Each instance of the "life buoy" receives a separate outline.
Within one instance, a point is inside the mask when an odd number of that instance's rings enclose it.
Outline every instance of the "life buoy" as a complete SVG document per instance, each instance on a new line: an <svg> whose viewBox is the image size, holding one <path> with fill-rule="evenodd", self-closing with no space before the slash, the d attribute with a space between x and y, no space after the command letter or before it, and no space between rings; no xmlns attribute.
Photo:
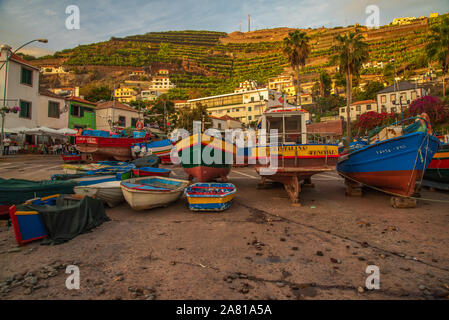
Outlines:
<svg viewBox="0 0 449 320"><path fill-rule="evenodd" d="M137 121L136 126L136 127L138 130L142 130L144 125L142 121Z"/></svg>
<svg viewBox="0 0 449 320"><path fill-rule="evenodd" d="M422 118L420 121L421 125L426 125L428 135L429 134L433 134L432 128L431 125L430 119L427 113L423 113L418 117Z"/></svg>

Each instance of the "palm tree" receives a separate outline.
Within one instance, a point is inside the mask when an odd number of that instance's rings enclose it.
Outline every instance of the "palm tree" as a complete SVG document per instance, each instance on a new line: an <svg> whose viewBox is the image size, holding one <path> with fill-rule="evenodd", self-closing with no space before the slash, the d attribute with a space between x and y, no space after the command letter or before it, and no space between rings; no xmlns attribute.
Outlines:
<svg viewBox="0 0 449 320"><path fill-rule="evenodd" d="M306 60L310 53L311 49L309 43L310 37L307 36L305 32L301 32L297 30L293 32L289 32L289 36L284 38L283 42L284 44L284 52L288 57L288 59L292 67L296 71L297 83L297 95L296 100L297 104L301 104L300 97L299 66L304 67L306 63Z"/></svg>
<svg viewBox="0 0 449 320"><path fill-rule="evenodd" d="M368 60L368 44L363 41L363 37L357 29L355 31L344 35L337 35L336 38L337 43L333 48L335 54L331 60L339 66L339 73L343 74L344 73L346 77L347 117L347 136L348 144L351 139L350 116L350 106L352 103L352 90L353 78L354 76L358 77L362 64Z"/></svg>
<svg viewBox="0 0 449 320"><path fill-rule="evenodd" d="M432 34L428 38L428 43L426 46L426 52L429 59L436 60L440 63L442 67L443 87L443 97L445 97L446 90L445 83L445 76L448 71L449 65L449 17L445 17L441 23L442 24L432 26L431 29Z"/></svg>

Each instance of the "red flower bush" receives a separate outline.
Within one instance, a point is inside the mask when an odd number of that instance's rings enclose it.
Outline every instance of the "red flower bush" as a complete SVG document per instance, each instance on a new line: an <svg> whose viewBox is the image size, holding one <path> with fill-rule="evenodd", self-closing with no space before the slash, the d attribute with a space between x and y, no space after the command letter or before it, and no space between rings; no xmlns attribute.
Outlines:
<svg viewBox="0 0 449 320"><path fill-rule="evenodd" d="M442 123L446 121L449 117L449 113L448 106L437 97L431 96L423 96L413 101L410 105L407 111L407 115L410 117L419 115L424 112L428 114L429 117L432 124Z"/></svg>
<svg viewBox="0 0 449 320"><path fill-rule="evenodd" d="M362 132L368 131L373 129L378 126L382 126L386 125L395 121L395 114L393 113L381 112L383 113L378 113L374 111L370 111L361 115L354 127L358 129Z"/></svg>

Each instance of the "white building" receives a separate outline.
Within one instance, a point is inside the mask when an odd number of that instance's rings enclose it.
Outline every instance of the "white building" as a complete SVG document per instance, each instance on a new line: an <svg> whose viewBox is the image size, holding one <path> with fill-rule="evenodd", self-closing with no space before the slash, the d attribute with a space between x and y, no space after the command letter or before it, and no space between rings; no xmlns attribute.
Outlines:
<svg viewBox="0 0 449 320"><path fill-rule="evenodd" d="M6 107L12 107L16 106L20 107L19 113L7 113L5 117L5 128L15 128L22 127L33 128L37 126L38 118L39 99L38 95L39 81L39 69L33 66L27 61L17 55L12 53L10 47L5 45L1 47L0 56L0 66L4 66L0 70L0 87L1 107L3 107L3 100L5 89L5 72L6 74ZM3 65L8 56L9 58L7 63Z"/></svg>
<svg viewBox="0 0 449 320"><path fill-rule="evenodd" d="M68 73L63 66L55 67L57 66L43 66L40 68L40 72L45 75L46 74L63 74Z"/></svg>
<svg viewBox="0 0 449 320"><path fill-rule="evenodd" d="M55 129L68 128L68 107L64 98L47 90L39 91L39 109L37 121L37 125L40 127L44 126L50 128Z"/></svg>
<svg viewBox="0 0 449 320"><path fill-rule="evenodd" d="M378 108L377 112L399 113L401 110L401 103L404 110L416 99L423 96L427 95L427 91L423 88L415 84L406 81L402 81L386 88L377 93L377 104Z"/></svg>
<svg viewBox="0 0 449 320"><path fill-rule="evenodd" d="M105 102L99 102L96 107L96 128L99 130L111 130L112 123L119 123L119 127L136 127L137 121L143 117L137 110L127 105L117 101L107 101Z"/></svg>
<svg viewBox="0 0 449 320"><path fill-rule="evenodd" d="M377 104L376 100L366 100L362 101L354 102L350 107L350 120L353 121L357 120L360 116L361 115L367 112L372 111L378 112L377 111ZM340 107L339 110L339 114L346 122L347 116L347 112L346 107Z"/></svg>
<svg viewBox="0 0 449 320"><path fill-rule="evenodd" d="M159 91L153 90L142 90L140 94L140 99L143 101L153 101L157 99L161 94ZM138 98L139 100L139 97Z"/></svg>
<svg viewBox="0 0 449 320"><path fill-rule="evenodd" d="M166 92L170 89L175 87L175 86L170 80L168 76L154 76L148 89L154 91Z"/></svg>

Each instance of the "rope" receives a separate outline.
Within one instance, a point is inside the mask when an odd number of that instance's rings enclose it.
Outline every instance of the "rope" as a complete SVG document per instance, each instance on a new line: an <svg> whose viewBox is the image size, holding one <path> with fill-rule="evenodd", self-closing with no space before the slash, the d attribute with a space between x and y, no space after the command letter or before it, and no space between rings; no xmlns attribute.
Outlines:
<svg viewBox="0 0 449 320"><path fill-rule="evenodd" d="M374 186L369 185L356 180L338 171L339 175L343 176L343 177L368 187L381 192L395 196L403 198L408 198L420 200L438 202L445 203L449 203L449 201L445 200L432 199L424 198L413 197L413 196L406 197L403 195L398 194L381 189Z"/></svg>

